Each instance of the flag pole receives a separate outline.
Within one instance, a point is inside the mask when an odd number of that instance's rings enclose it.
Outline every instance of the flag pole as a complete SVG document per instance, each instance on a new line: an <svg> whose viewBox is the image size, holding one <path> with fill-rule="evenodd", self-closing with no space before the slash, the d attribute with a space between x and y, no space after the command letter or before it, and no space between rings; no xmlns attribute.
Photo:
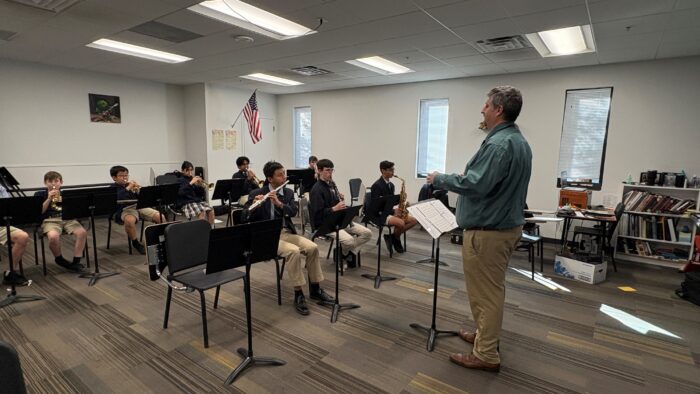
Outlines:
<svg viewBox="0 0 700 394"><path fill-rule="evenodd" d="M235 127L235 124L239 119L245 108L245 104L243 108L244 109L241 109L239 113L233 122L231 126L231 127ZM251 96L257 92L257 87L252 94L251 95Z"/></svg>

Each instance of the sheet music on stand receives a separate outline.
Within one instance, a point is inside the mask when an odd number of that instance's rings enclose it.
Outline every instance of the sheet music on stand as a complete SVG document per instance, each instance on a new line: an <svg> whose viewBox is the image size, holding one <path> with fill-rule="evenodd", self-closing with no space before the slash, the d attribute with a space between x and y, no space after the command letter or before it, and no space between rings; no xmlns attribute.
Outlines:
<svg viewBox="0 0 700 394"><path fill-rule="evenodd" d="M455 215L447 209L441 201L434 199L428 199L407 207L409 212L434 239L439 238L441 234L448 232L458 227Z"/></svg>

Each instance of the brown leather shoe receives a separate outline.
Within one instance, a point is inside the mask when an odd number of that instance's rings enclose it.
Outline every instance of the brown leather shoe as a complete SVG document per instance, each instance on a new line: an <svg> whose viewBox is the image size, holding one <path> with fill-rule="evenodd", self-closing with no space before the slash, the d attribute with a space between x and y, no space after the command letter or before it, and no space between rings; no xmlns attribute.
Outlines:
<svg viewBox="0 0 700 394"><path fill-rule="evenodd" d="M476 333L468 331L465 329L460 329L459 334L458 334L460 338L469 343L474 344L476 336Z"/></svg>
<svg viewBox="0 0 700 394"><path fill-rule="evenodd" d="M483 370L491 372L499 372L500 368L500 364L493 364L485 362L477 358L473 353L466 356L461 353L455 353L450 356L450 361L466 368Z"/></svg>

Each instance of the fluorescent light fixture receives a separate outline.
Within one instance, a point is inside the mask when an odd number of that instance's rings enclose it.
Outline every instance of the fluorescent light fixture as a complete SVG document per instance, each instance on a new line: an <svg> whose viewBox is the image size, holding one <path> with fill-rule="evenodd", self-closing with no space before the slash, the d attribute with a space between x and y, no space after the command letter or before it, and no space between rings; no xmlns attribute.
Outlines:
<svg viewBox="0 0 700 394"><path fill-rule="evenodd" d="M571 292L569 289L557 283L550 279L545 277L539 273L535 273L534 277L534 281L552 290L561 290L567 292ZM510 268L528 278L532 279L532 272L521 269L512 267Z"/></svg>
<svg viewBox="0 0 700 394"><path fill-rule="evenodd" d="M680 337L666 330L656 326L621 310L602 304L600 308L600 311L618 321L637 332L645 335L650 331L656 332L674 338L681 339Z"/></svg>
<svg viewBox="0 0 700 394"><path fill-rule="evenodd" d="M361 58L353 60L348 60L347 63L384 75L401 74L411 72L413 72L413 70L388 60L379 56L373 56L371 57Z"/></svg>
<svg viewBox="0 0 700 394"><path fill-rule="evenodd" d="M94 48L152 60L170 63L180 63L192 60L192 58L139 46L125 43L108 39L100 39L86 45L86 46Z"/></svg>
<svg viewBox="0 0 700 394"><path fill-rule="evenodd" d="M196 13L251 31L276 39L282 40L301 36L316 33L315 31L291 21L251 5L238 0L212 0L208 1L204 1L196 5L187 8Z"/></svg>
<svg viewBox="0 0 700 394"><path fill-rule="evenodd" d="M542 57L552 57L595 52L595 46L590 24L589 25L578 26L540 32L525 35Z"/></svg>
<svg viewBox="0 0 700 394"><path fill-rule="evenodd" d="M284 86L291 86L302 85L303 83L296 81L279 77L274 76L261 73L248 74L250 75L240 76L243 78L263 82Z"/></svg>

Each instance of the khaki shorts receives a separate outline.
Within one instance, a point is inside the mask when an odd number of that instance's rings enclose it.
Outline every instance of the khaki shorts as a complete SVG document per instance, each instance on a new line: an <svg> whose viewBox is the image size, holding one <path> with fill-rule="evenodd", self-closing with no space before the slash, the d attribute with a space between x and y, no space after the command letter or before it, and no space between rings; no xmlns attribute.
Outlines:
<svg viewBox="0 0 700 394"><path fill-rule="evenodd" d="M76 220L69 220L65 221L60 218L48 218L43 221L41 227L42 233L46 234L51 231L54 231L60 234L63 233L70 234L79 229L83 226Z"/></svg>
<svg viewBox="0 0 700 394"><path fill-rule="evenodd" d="M7 231L5 226L0 227L0 245L6 245L7 241ZM11 226L10 228L10 232L11 234L17 231L22 231L19 229Z"/></svg>
<svg viewBox="0 0 700 394"><path fill-rule="evenodd" d="M142 220L148 221L152 221L153 216L159 215L158 211L152 208L148 208L136 209L136 205L131 205L126 207L122 210L121 217L123 223L125 218L128 214Z"/></svg>

